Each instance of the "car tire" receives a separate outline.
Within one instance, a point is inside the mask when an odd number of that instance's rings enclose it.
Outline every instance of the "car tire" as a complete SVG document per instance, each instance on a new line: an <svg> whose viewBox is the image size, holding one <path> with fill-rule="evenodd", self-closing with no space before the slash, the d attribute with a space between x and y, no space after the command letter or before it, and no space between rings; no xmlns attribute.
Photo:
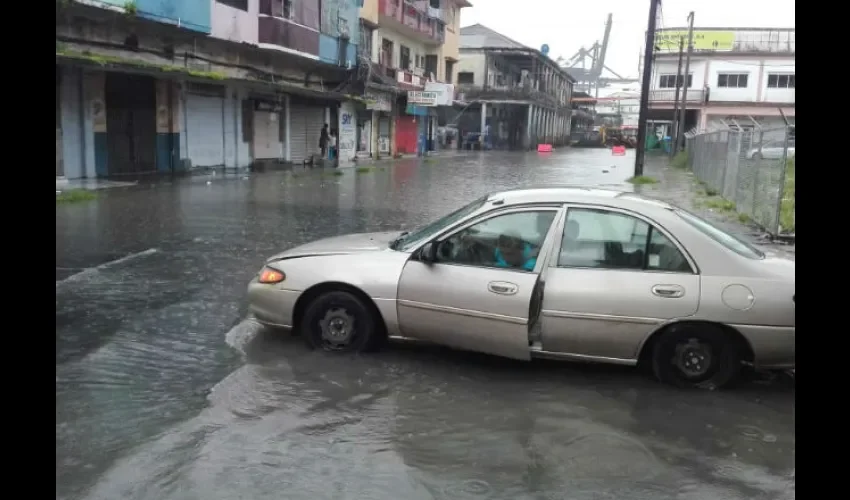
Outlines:
<svg viewBox="0 0 850 500"><path fill-rule="evenodd" d="M691 388L713 390L727 386L737 379L742 370L742 345L718 326L701 324L697 325L690 324L670 327L655 344L652 353L652 366L654 374L661 381L682 388Z"/></svg>
<svg viewBox="0 0 850 500"><path fill-rule="evenodd" d="M358 297L346 291L332 291L320 295L309 304L304 314L300 329L309 347L334 352L363 352L376 349L380 343L380 335L374 312L371 307Z"/></svg>
<svg viewBox="0 0 850 500"><path fill-rule="evenodd" d="M762 159L763 159L763 157L761 153L754 153L752 157L753 162L754 161L758 161Z"/></svg>

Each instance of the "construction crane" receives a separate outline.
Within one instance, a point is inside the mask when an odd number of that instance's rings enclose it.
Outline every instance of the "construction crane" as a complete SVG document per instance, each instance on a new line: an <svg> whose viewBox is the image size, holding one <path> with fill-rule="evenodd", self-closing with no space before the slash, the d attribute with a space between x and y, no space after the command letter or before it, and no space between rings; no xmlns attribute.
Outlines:
<svg viewBox="0 0 850 500"><path fill-rule="evenodd" d="M637 83L637 79L625 78L604 64L611 32L613 15L609 13L606 22L602 42L597 41L588 49L582 47L563 64L563 68L577 79L576 90L583 91L598 97L600 87L605 87L612 83ZM609 71L615 78L602 78L603 69ZM592 61L589 69L585 66L588 58Z"/></svg>

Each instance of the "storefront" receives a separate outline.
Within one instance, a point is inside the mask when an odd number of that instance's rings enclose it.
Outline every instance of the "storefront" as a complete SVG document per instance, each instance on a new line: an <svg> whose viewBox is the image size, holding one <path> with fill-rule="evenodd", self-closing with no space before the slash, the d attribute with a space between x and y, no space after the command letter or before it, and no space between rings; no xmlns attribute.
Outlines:
<svg viewBox="0 0 850 500"><path fill-rule="evenodd" d="M256 97L252 98L253 106L253 115L251 120L252 130L252 149L254 161L271 160L279 160L285 158L285 139L286 135L285 122L284 97Z"/></svg>
<svg viewBox="0 0 850 500"><path fill-rule="evenodd" d="M319 142L322 129L325 123L325 114L329 103L291 96L290 103L290 162L298 164L309 160L313 156L319 157Z"/></svg>
<svg viewBox="0 0 850 500"><path fill-rule="evenodd" d="M391 155L391 116L393 105L393 96L388 93L369 89L366 93L366 108L367 112L363 114L363 119L360 129L361 138L360 143L367 143L363 150L368 152L373 157L387 156ZM374 149L377 149L377 155L375 155Z"/></svg>
<svg viewBox="0 0 850 500"><path fill-rule="evenodd" d="M224 120L224 107L225 87L222 86L192 83L186 85L185 102L186 124L186 155L191 161L193 167L215 167L224 166L225 162L224 139L225 135Z"/></svg>

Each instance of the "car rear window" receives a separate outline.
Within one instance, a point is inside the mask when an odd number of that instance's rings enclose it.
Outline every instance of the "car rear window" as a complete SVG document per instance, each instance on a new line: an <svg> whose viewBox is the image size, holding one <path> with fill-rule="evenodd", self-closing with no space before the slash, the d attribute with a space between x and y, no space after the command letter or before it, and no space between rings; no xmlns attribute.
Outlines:
<svg viewBox="0 0 850 500"><path fill-rule="evenodd" d="M680 209L674 212L686 222L701 232L730 250L744 257L756 260L764 258L765 254L752 245L733 235L717 227L705 220L695 215Z"/></svg>

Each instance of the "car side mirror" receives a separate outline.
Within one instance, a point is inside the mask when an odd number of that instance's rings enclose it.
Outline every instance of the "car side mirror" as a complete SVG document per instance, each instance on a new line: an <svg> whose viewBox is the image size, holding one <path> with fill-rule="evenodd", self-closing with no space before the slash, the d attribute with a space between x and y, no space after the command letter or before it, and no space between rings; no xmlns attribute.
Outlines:
<svg viewBox="0 0 850 500"><path fill-rule="evenodd" d="M437 249L438 245L434 242L428 242L421 248L420 253L420 260L426 263L432 263L436 262L437 258Z"/></svg>

